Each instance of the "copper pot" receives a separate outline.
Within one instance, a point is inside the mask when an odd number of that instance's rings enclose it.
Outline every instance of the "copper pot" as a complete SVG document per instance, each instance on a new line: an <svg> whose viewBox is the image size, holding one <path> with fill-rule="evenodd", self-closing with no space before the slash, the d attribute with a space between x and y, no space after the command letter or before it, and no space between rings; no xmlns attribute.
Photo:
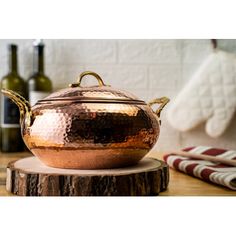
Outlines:
<svg viewBox="0 0 236 236"><path fill-rule="evenodd" d="M39 101L31 108L30 104L22 97L15 92L3 89L2 93L12 99L19 106L21 117L20 122L24 141L27 146L32 152L36 156L45 164L49 166L60 168L96 169L103 168L116 168L135 164L149 152L156 142L159 136L160 128L160 122L159 118L162 108L168 103L169 99L165 97L154 100L148 104L129 93L105 85L99 75L93 72L83 72L79 78L78 83L71 84L69 88L62 89ZM93 75L98 81L99 85L90 87L82 87L81 82L85 75ZM150 106L157 103L161 105L155 113Z"/></svg>

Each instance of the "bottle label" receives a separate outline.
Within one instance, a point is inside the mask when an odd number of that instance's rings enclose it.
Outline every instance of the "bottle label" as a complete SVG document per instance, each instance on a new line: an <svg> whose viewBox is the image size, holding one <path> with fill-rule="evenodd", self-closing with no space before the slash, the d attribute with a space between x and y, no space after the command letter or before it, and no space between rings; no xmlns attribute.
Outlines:
<svg viewBox="0 0 236 236"><path fill-rule="evenodd" d="M33 106L37 103L38 99L39 100L43 99L49 95L51 94L48 92L42 92L34 91L30 91L29 96L29 101L32 107Z"/></svg>
<svg viewBox="0 0 236 236"><path fill-rule="evenodd" d="M1 127L4 128L19 128L20 126L19 122L20 120L20 114L19 109L16 104L15 104L8 98L2 95L1 99L2 103L1 104L2 109L1 115L2 113L1 122Z"/></svg>

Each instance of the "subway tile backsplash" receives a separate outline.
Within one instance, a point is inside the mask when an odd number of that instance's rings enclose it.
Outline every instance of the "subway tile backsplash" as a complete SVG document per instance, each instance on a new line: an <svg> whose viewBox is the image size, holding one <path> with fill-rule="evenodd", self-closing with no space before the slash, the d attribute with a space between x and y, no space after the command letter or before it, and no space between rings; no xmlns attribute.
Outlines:
<svg viewBox="0 0 236 236"><path fill-rule="evenodd" d="M85 70L91 70L96 72L101 75L106 83L118 88L128 90L147 102L155 97L167 96L173 99L184 85L190 80L192 75L212 50L211 41L206 39L182 40L143 40L119 40L83 40L65 40L55 39L53 40L44 40L46 47L45 63L46 73L53 81L55 89L66 87L70 83L76 81L78 75ZM154 150L165 151L178 148L195 145L213 145L219 147L236 148L236 117L232 122L230 127L222 137L215 139L208 137L205 133L203 125L198 128L186 133L181 133L174 130L167 122L164 111L162 114L162 122L160 138ZM0 78L7 73L7 43L16 43L19 47L19 58L18 56L20 74L26 79L32 72L32 46L33 40L16 40L6 39L0 41ZM236 40L218 40L218 46L224 50L236 53ZM88 81L91 83L96 83L96 81Z"/></svg>

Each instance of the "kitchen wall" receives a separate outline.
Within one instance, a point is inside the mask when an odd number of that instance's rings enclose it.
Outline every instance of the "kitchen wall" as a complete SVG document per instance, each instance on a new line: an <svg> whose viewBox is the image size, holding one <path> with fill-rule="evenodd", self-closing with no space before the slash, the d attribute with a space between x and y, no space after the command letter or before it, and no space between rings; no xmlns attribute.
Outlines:
<svg viewBox="0 0 236 236"><path fill-rule="evenodd" d="M55 89L65 87L70 83L76 81L77 76L84 70L91 70L100 74L106 83L118 88L129 90L146 101L150 100L157 97L166 96L173 99L198 68L207 56L212 50L212 46L210 40L45 40L46 48L46 74L52 79ZM154 150L166 151L172 149L195 145L212 145L217 147L236 148L236 118L234 118L230 126L222 137L215 139L208 137L205 133L204 128L204 124L189 132L181 133L170 127L165 117L165 110L162 114L162 123L160 139ZM0 78L7 73L7 43L17 43L19 46L19 68L20 74L27 79L32 72L32 44L33 40L0 40ZM218 40L218 47L236 54L236 40ZM90 84L95 83L94 79L93 81L89 81Z"/></svg>

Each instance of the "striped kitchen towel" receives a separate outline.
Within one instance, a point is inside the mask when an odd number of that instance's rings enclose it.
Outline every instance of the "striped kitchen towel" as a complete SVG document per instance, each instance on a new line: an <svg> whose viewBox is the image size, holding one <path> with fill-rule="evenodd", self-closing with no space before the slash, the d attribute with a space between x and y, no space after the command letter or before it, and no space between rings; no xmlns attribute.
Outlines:
<svg viewBox="0 0 236 236"><path fill-rule="evenodd" d="M164 161L171 167L192 176L202 179L206 181L225 186L233 190L236 190L236 167L215 163L209 161L192 159L172 154L168 154L164 156ZM183 149L185 151L200 154L204 154L214 156L218 156L230 160L236 160L236 150L228 150L215 148L204 146L198 146L196 147L191 147Z"/></svg>

